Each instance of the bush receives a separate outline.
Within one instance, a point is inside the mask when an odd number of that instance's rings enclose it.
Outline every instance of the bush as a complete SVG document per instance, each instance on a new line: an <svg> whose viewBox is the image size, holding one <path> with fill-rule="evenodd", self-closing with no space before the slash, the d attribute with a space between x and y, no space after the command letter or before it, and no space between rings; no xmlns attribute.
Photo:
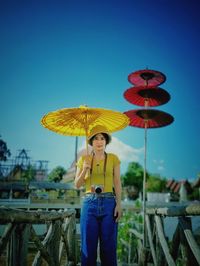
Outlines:
<svg viewBox="0 0 200 266"><path fill-rule="evenodd" d="M139 232L141 233L142 232L142 228L143 218L141 214L135 213L132 211L127 211L122 217L120 220L118 227L118 247L117 249L118 261L123 262L128 262L128 249L123 244L121 240L122 239L131 245L131 255L130 253L131 258L131 262L137 261L137 240L133 233L131 239L129 229L135 229ZM141 207L141 203L138 201L136 201L135 206L137 207Z"/></svg>

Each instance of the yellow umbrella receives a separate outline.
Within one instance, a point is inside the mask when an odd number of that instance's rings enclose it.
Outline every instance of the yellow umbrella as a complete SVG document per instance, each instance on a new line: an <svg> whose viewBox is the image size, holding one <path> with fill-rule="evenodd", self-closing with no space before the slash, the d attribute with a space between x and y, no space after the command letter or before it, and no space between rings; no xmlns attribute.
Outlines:
<svg viewBox="0 0 200 266"><path fill-rule="evenodd" d="M128 126L129 122L129 118L124 114L120 112L116 111L99 108L93 108L85 106L81 106L77 108L66 108L57 110L49 113L43 116L41 123L44 127L59 134L70 136L86 136L86 144L87 142L87 138L88 134L93 127L97 125L102 125L106 127L110 133L120 130Z"/></svg>

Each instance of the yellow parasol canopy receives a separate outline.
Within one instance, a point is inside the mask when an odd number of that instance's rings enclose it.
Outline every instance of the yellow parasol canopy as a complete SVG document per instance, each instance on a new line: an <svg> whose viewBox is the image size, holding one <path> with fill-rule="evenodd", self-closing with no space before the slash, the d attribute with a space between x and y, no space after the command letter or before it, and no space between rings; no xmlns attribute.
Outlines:
<svg viewBox="0 0 200 266"><path fill-rule="evenodd" d="M61 109L51 112L43 116L41 120L41 124L46 128L59 134L70 136L84 136L88 137L88 134L93 127L97 125L102 125L106 127L110 133L120 130L128 126L129 122L129 118L124 114L120 112L116 111L99 108L93 108L86 106L81 106L77 108L67 108Z"/></svg>

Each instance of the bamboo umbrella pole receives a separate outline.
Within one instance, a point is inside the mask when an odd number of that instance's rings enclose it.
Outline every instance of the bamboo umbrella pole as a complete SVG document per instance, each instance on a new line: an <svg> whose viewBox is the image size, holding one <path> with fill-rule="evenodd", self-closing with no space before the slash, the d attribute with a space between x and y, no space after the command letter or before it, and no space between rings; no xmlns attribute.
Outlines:
<svg viewBox="0 0 200 266"><path fill-rule="evenodd" d="M146 245L146 228L145 224L146 208L146 166L147 150L147 122L145 122L145 129L144 134L145 132L144 139L144 164L143 181L143 246L145 249Z"/></svg>

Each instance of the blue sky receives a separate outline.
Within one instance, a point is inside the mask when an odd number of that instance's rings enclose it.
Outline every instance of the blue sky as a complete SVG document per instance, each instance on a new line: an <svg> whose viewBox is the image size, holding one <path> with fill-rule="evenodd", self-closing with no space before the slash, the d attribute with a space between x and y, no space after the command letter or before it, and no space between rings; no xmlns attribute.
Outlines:
<svg viewBox="0 0 200 266"><path fill-rule="evenodd" d="M40 126L40 120L44 114L57 109L71 107L77 107L83 104L93 107L99 107L116 110L121 112L141 108L128 102L123 97L123 92L131 86L127 79L129 73L148 67L162 72L167 76L167 80L161 87L170 93L171 99L167 104L155 108L169 113L175 117L174 123L167 127L148 130L147 147L147 170L152 173L157 173L168 178L183 179L195 179L200 172L200 150L199 99L200 25L200 2L196 0L145 0L88 1L80 0L53 0L6 1L0 0L0 33L1 37L0 48L0 72L1 112L0 135L6 142L13 156L22 148L27 149L32 160L49 160L49 170L58 165L68 168L74 159L75 138L58 135ZM112 148L119 154L122 160L122 173L126 170L128 163L134 160L143 164L144 150L144 129L128 127L123 130L113 134L114 138ZM79 149L83 144L84 138L79 138Z"/></svg>

